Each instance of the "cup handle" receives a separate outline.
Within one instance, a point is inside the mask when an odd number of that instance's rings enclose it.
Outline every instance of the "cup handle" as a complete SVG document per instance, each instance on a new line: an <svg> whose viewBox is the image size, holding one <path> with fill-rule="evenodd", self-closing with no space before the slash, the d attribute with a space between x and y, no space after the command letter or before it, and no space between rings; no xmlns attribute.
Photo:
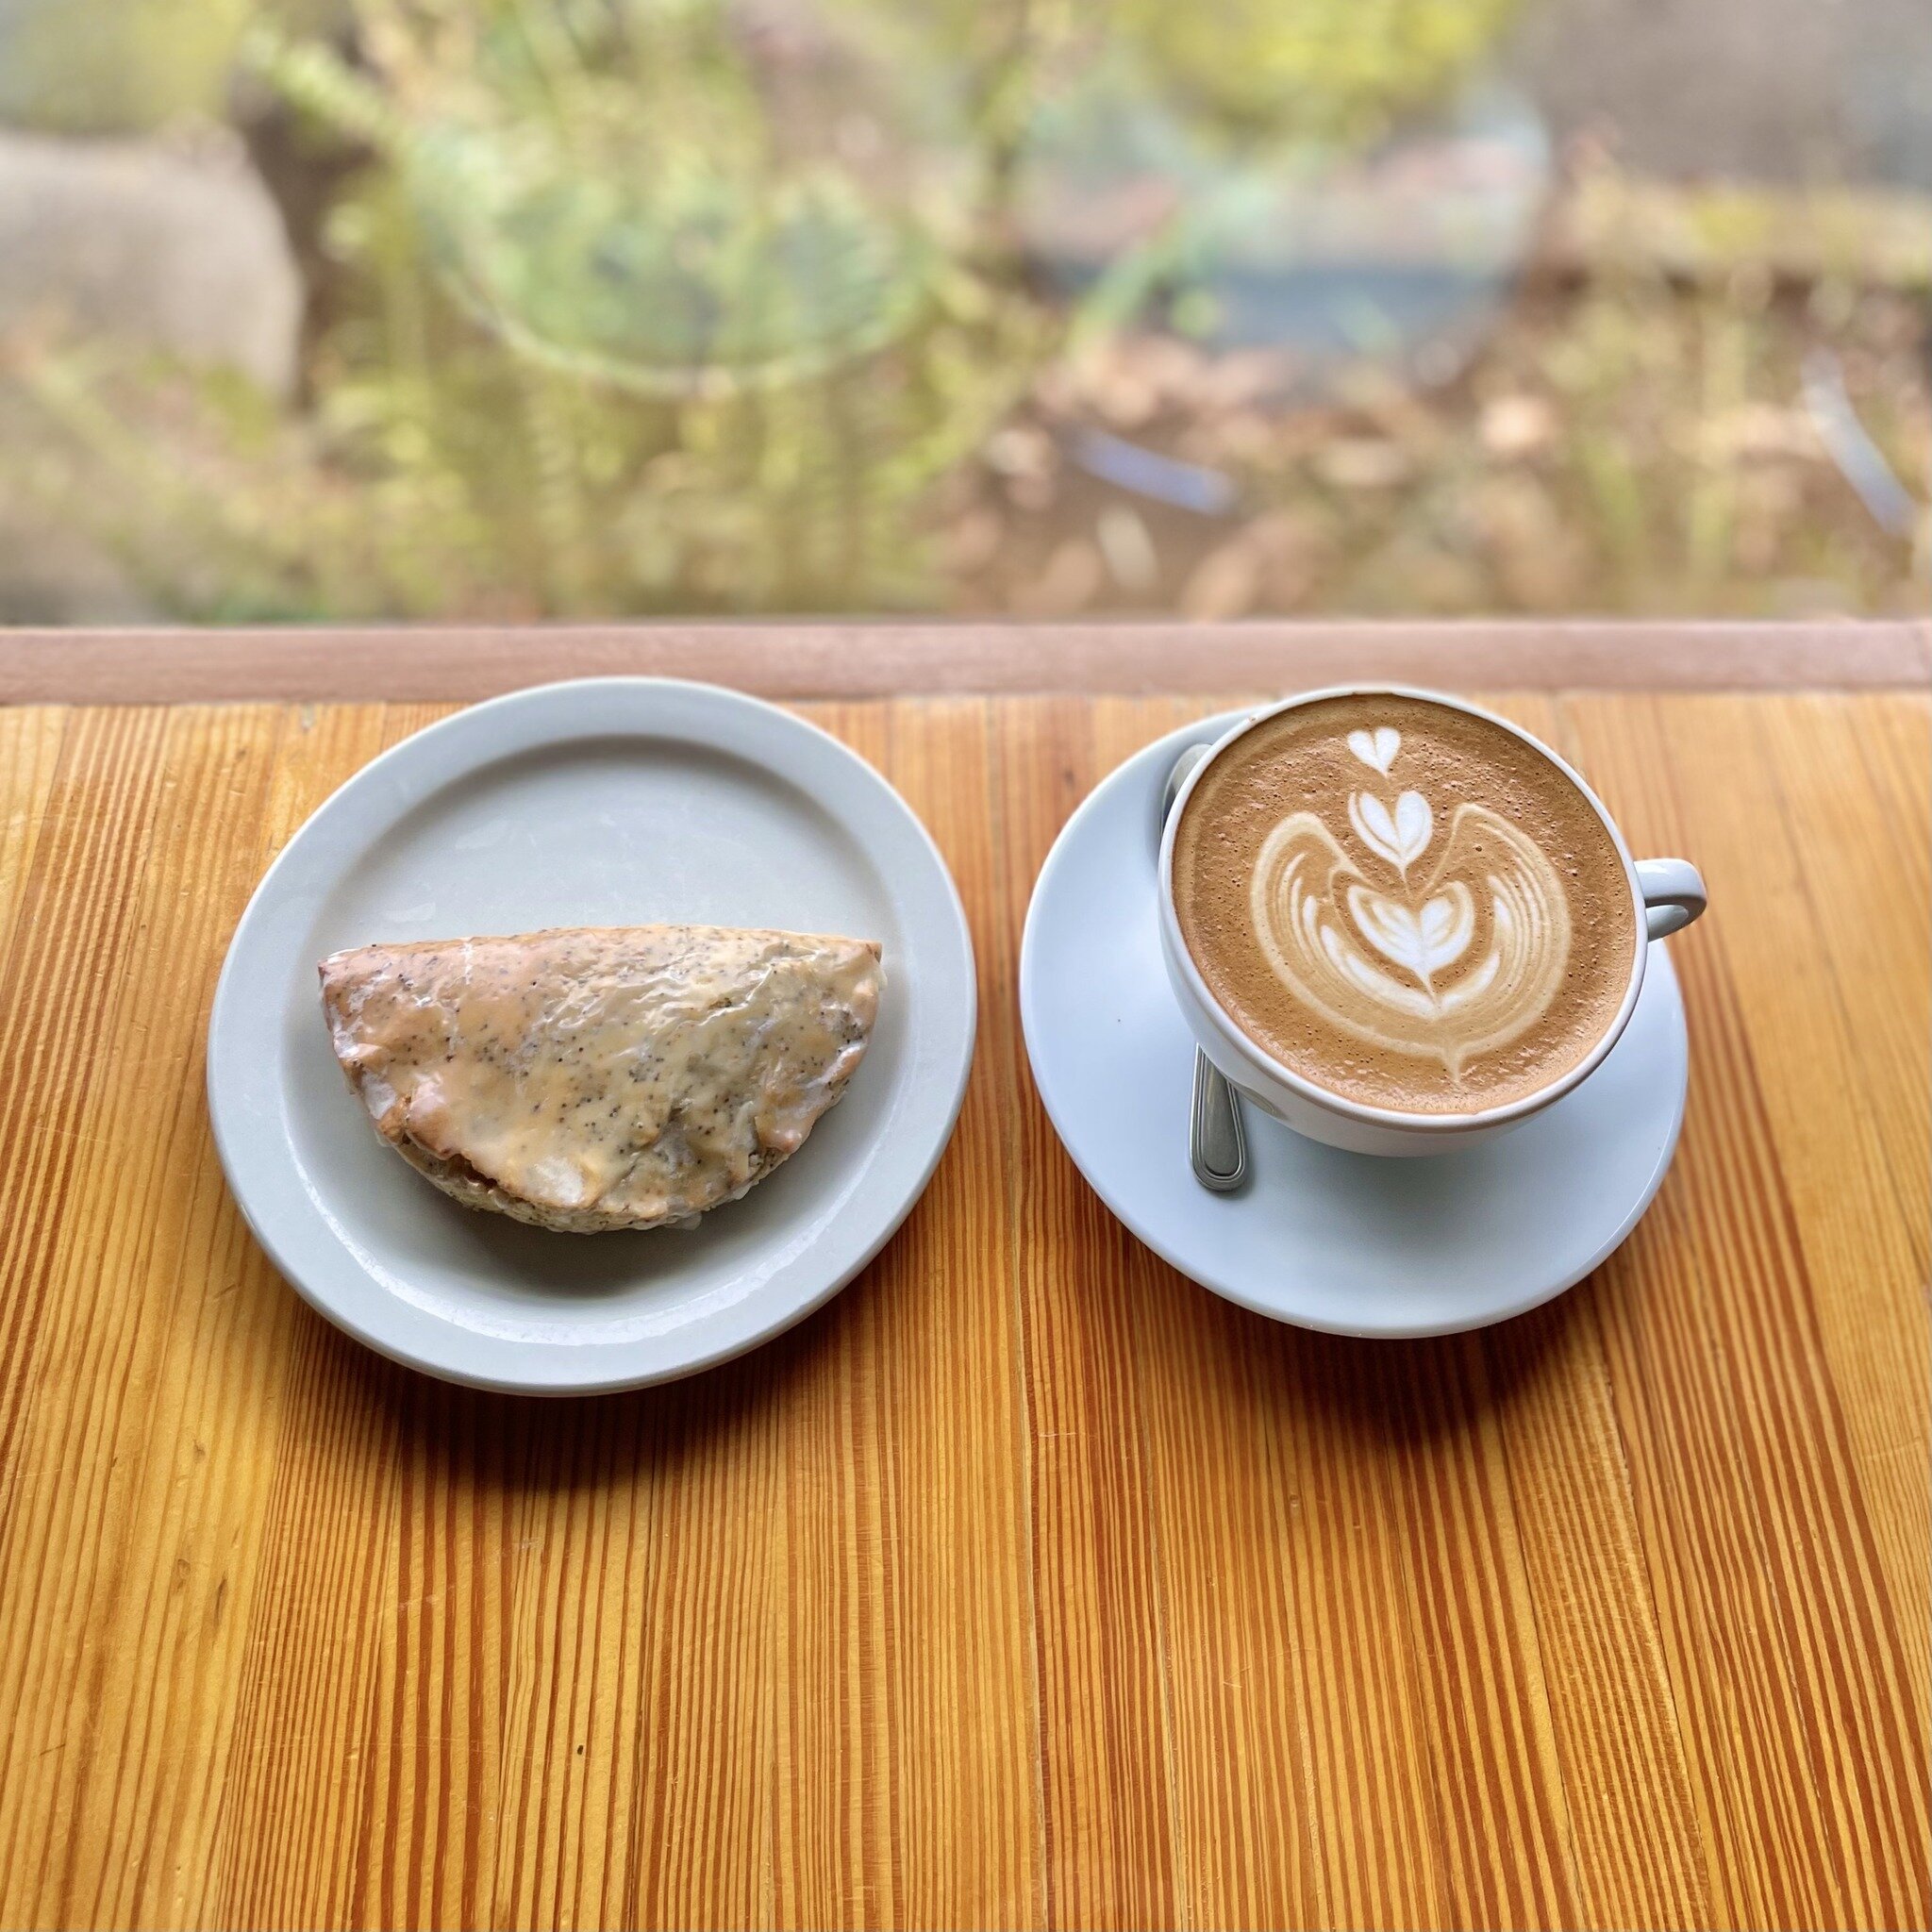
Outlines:
<svg viewBox="0 0 1932 1932"><path fill-rule="evenodd" d="M1637 861L1635 870L1646 911L1647 935L1650 940L1662 939L1688 926L1707 910L1707 893L1700 874L1690 862L1677 858L1660 858Z"/></svg>

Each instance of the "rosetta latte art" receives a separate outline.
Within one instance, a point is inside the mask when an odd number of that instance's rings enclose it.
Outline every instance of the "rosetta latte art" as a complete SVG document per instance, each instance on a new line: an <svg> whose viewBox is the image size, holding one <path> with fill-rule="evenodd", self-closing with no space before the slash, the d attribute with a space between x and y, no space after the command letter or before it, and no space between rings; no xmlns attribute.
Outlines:
<svg viewBox="0 0 1932 1932"><path fill-rule="evenodd" d="M1438 813L1422 791L1406 788L1389 798L1368 789L1350 794L1347 823L1365 857L1347 850L1316 812L1300 810L1274 826L1261 848L1252 882L1251 909L1258 941L1274 972L1296 997L1338 1028L1374 1046L1439 1061L1458 1088L1464 1064L1520 1037L1545 1014L1562 984L1573 938L1568 902L1557 867L1535 842L1499 814L1476 803L1457 804L1438 842ZM1364 765L1389 780L1401 748L1401 733L1388 726L1348 733L1349 751Z"/></svg>

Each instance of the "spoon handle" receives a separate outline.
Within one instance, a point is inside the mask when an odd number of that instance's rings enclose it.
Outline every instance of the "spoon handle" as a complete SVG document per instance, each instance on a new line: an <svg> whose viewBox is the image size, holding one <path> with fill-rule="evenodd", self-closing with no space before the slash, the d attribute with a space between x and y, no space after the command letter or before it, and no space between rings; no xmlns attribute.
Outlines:
<svg viewBox="0 0 1932 1932"><path fill-rule="evenodd" d="M1244 1130L1236 1096L1228 1081L1197 1047L1191 1117L1190 1156L1195 1176L1206 1189L1224 1192L1240 1186L1246 1176L1247 1163Z"/></svg>

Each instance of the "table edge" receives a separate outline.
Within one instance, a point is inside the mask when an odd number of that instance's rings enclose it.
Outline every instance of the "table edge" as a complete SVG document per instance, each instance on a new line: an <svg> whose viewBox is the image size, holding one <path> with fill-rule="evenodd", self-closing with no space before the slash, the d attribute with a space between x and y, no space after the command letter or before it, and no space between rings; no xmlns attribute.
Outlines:
<svg viewBox="0 0 1932 1932"><path fill-rule="evenodd" d="M1932 686L1932 621L1843 619L1798 622L1578 620L1155 622L1058 624L768 619L762 622L74 629L0 628L0 705L187 703L234 701L470 701L559 678L641 674L696 678L774 698L858 699L906 695L1070 694L1175 695L1294 688L1359 678L1489 689L1840 690Z"/></svg>

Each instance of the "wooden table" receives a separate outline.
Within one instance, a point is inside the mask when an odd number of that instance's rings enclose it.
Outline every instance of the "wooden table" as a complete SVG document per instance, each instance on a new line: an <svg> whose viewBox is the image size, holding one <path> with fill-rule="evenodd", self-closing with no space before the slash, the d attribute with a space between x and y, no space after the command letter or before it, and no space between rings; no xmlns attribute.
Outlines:
<svg viewBox="0 0 1932 1932"><path fill-rule="evenodd" d="M748 1359L657 1392L550 1405L458 1391L386 1364L325 1325L274 1276L229 1205L208 1139L200 1076L206 1008L227 935L268 858L332 786L445 705L357 700L476 689L445 638L355 640L75 640L70 693L178 702L64 706L58 639L1 641L0 745L0 1924L1924 1924L1928 1917L1928 714L1924 628L1762 632L1422 630L1321 630L1047 636L816 633L841 699L803 708L886 772L932 828L956 872L979 947L983 1031L961 1126L924 1200L877 1262L824 1311ZM1356 664L1481 685L1593 774L1641 847L1694 855L1717 909L1674 947L1690 1010L1693 1070L1682 1155L1653 1212L1613 1261L1550 1308L1445 1342L1358 1345L1275 1327L1193 1288L1127 1239L1075 1174L1034 1098L1015 1022L1014 949L1029 885L1067 811L1116 759L1240 687L1288 685ZM491 683L595 662L727 666L737 681L796 691L783 629L480 639Z"/></svg>

